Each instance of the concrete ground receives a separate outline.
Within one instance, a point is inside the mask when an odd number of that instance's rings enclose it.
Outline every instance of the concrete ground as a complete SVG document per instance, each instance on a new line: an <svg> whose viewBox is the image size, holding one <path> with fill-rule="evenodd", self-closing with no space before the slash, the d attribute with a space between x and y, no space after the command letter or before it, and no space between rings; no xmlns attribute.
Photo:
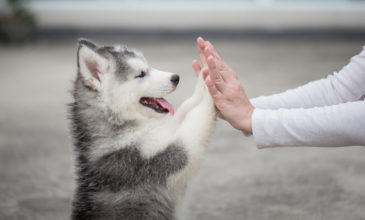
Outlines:
<svg viewBox="0 0 365 220"><path fill-rule="evenodd" d="M365 147L332 148L292 147L258 150L252 139L233 129L223 121L219 121L216 132L199 171L189 187L187 209L187 220L204 220L223 219L227 220L248 219L260 220L269 219L287 220L300 219L358 220L365 219ZM71 197L74 186L73 157L68 125L66 104L70 102L71 97L69 93L76 70L76 39L59 42L44 40L22 46L0 46L0 219L5 220L63 220L69 218ZM363 42L357 40L295 39L271 39L211 38L217 49L238 74L250 97L279 92L325 76L339 69L348 62L350 57L360 52ZM175 93L167 97L176 107L192 93L195 80L190 63L197 55L193 38L185 39L129 38L108 39L99 37L102 43L123 43L142 50L152 66L181 74L181 83Z"/></svg>

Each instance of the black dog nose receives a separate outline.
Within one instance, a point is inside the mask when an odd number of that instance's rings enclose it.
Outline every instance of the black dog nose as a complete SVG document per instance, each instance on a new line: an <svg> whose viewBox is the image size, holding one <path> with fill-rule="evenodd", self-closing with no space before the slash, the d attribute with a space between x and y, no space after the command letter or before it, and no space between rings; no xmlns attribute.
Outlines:
<svg viewBox="0 0 365 220"><path fill-rule="evenodd" d="M173 76L172 74L171 81L176 87L178 85L179 81L179 75L174 74Z"/></svg>

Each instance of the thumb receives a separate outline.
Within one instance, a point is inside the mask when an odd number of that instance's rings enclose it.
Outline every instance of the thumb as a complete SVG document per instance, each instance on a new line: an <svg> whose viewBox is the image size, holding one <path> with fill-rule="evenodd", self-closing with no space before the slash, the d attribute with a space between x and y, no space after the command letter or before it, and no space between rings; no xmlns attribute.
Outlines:
<svg viewBox="0 0 365 220"><path fill-rule="evenodd" d="M193 68L195 72L196 76L199 76L201 69L201 68L197 60L193 60L192 65Z"/></svg>

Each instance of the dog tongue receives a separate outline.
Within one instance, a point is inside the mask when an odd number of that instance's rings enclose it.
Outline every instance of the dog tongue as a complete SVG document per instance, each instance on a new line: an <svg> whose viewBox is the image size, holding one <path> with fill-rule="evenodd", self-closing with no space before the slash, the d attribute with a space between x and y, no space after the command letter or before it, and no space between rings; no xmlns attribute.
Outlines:
<svg viewBox="0 0 365 220"><path fill-rule="evenodd" d="M162 107L166 109L173 115L174 115L174 111L173 106L164 99L162 98L156 98L156 100Z"/></svg>

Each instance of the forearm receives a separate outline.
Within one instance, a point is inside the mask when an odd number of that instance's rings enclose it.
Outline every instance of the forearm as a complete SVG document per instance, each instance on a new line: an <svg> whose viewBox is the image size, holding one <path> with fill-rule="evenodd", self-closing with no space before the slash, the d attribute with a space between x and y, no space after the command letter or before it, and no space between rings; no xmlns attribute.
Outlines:
<svg viewBox="0 0 365 220"><path fill-rule="evenodd" d="M346 102L359 100L365 93L365 49L360 54L353 57L348 65L344 67L337 73L330 75L326 78L308 83L307 84L294 89L288 90L282 93L269 96L262 96L257 98L251 99L252 104L256 107L264 109L295 108L307 108L338 104Z"/></svg>
<svg viewBox="0 0 365 220"><path fill-rule="evenodd" d="M267 96L261 96L256 98L250 99L251 102L255 107L263 109L298 108L306 108L337 104L341 102L335 94L328 91L329 83L327 79L321 79L296 88L288 90L284 92Z"/></svg>
<svg viewBox="0 0 365 220"><path fill-rule="evenodd" d="M255 109L252 118L252 127L254 139L259 148L282 146L316 146L331 147L357 145L365 145L365 101L357 101L359 102L346 103L337 105L315 108L305 109L301 108L297 109L287 109L271 110Z"/></svg>

